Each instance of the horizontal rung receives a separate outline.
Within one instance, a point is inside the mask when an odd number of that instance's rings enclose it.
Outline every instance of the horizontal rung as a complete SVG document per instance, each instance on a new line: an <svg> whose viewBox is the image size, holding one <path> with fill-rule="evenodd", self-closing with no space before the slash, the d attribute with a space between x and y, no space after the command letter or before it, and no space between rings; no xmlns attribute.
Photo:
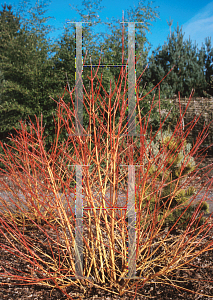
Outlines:
<svg viewBox="0 0 213 300"><path fill-rule="evenodd" d="M98 66L102 67L115 66L128 66L126 65L83 65L83 67L94 67Z"/></svg>
<svg viewBox="0 0 213 300"><path fill-rule="evenodd" d="M96 209L100 210L100 209L104 210L109 209L127 209L127 207L118 207L110 208L112 207L107 208L109 207L104 208L100 208L96 207L92 208L84 207L82 208L88 210L92 209Z"/></svg>
<svg viewBox="0 0 213 300"><path fill-rule="evenodd" d="M144 279L144 280L147 278L134 276L132 277L119 277L119 279L137 279L135 280L140 279Z"/></svg>

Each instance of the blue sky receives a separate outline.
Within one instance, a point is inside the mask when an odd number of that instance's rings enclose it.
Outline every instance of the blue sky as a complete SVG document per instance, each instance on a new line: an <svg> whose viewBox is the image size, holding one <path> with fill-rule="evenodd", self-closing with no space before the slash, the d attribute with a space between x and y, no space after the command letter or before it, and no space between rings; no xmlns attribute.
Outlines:
<svg viewBox="0 0 213 300"><path fill-rule="evenodd" d="M213 1L203 0L181 0L177 1L173 0L157 0L152 3L151 7L154 9L154 7L159 6L156 10L159 14L159 18L152 22L150 27L151 33L146 32L146 36L152 47L148 55L158 46L164 44L169 35L169 27L167 23L170 19L173 20L172 31L174 31L174 27L177 27L177 23L183 28L183 32L185 32L184 38L188 40L189 36L194 44L195 40L199 50L205 42L205 38L210 36L213 41ZM64 0L52 0L45 8L47 11L44 16L50 16L56 18L54 19L47 20L46 25L53 25L57 29L61 27L61 29L47 35L54 40L58 39L59 35L63 33L63 26L66 26L66 20L81 21L80 16L77 11L73 10L70 5L75 6L79 9L83 9L82 1ZM133 8L138 6L139 0L130 1L128 0L118 0L116 1L102 0L99 5L105 7L102 11L97 12L101 20L110 22L112 17L121 21L122 21L122 10L124 10L124 15L127 16L125 12L128 9ZM15 0L9 1L2 1L1 4L11 4L14 8L18 7L19 2L23 1ZM94 30L95 34L101 31L105 32L107 27L99 25ZM36 0L32 1L29 1L29 8L35 6ZM40 1L40 3L45 3L44 1ZM148 1L143 2L146 5ZM109 20L105 19L108 17Z"/></svg>

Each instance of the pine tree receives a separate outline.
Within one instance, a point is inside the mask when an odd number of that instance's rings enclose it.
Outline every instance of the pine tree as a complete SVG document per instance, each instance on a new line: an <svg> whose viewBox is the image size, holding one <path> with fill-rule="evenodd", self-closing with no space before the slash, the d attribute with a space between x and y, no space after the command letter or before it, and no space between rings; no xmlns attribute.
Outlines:
<svg viewBox="0 0 213 300"><path fill-rule="evenodd" d="M150 181L156 183L156 189L158 190L157 200L159 201L158 208L160 208L160 213L157 220L160 221L167 211L168 215L163 224L163 228L173 226L184 211L189 203L189 199L196 193L196 189L192 186L188 186L187 188L181 188L184 184L186 177L190 175L195 169L195 161L193 157L189 155L191 148L191 144L184 141L183 145L181 146L182 141L177 136L173 136L169 129L162 133L162 138L159 131L154 140L153 139L150 146L151 152L150 160L151 159L155 160L148 172L150 176ZM193 213L199 204L195 205L191 205L177 223L175 226L181 229L185 229ZM154 212L155 206L157 202L155 193L154 197L151 193L153 190L153 185L150 189L147 184L145 193L146 199L143 204L143 207L146 207L148 201L150 201L149 208L151 212ZM208 204L205 202L202 203L201 213L208 213ZM205 218L201 217L200 224L203 224ZM162 190L157 189L157 186L161 188L163 181L164 182ZM145 157L145 165L149 162ZM172 211L177 205L181 206ZM151 140L147 139L147 144L149 144ZM147 153L149 156L149 149L147 149ZM185 176L181 179L179 178Z"/></svg>
<svg viewBox="0 0 213 300"><path fill-rule="evenodd" d="M178 25L175 30L167 40L169 40L162 47L158 47L153 53L149 61L149 69L147 73L147 77L145 76L146 81L150 81L155 85L165 76L174 65L176 66L173 70L164 80L161 85L161 89L162 93L167 98L171 98L175 94L177 95L180 90L181 97L189 97L191 92L192 88L195 89L195 96L202 96L200 94L201 90L205 88L205 78L203 69L204 67L203 63L198 59L199 53L198 53L196 45L192 46L192 41L188 40L187 41L183 41L184 34L182 32L182 28L180 29Z"/></svg>
<svg viewBox="0 0 213 300"><path fill-rule="evenodd" d="M205 97L206 96L209 97L209 96L213 96L212 76L213 72L213 49L211 46L211 38L206 38L205 41L205 46L202 45L202 47L199 53L199 59L203 65L203 70L205 74L205 82L206 84L203 92Z"/></svg>

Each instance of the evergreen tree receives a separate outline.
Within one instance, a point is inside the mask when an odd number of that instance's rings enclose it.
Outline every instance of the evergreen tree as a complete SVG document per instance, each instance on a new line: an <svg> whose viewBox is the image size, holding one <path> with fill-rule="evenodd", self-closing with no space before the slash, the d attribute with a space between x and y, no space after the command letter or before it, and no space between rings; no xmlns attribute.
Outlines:
<svg viewBox="0 0 213 300"><path fill-rule="evenodd" d="M45 131L45 135L49 134L49 139L47 147L50 147L53 140L53 132L55 132L52 115L57 107L56 103L50 99L50 95L57 100L57 95L60 91L56 76L53 72L53 64L48 58L48 52L56 50L54 45L49 46L45 39L45 35L49 32L43 24L47 18L40 18L39 16L46 12L41 12L42 5L36 6L38 17L34 12L29 20L25 20L19 14L19 19L22 23L22 28L16 37L12 36L5 25L5 18L0 18L1 28L6 28L3 32L3 36L7 43L3 44L0 55L1 63L1 69L4 76L5 82L2 89L1 100L1 114L0 123L1 139L8 143L7 136L11 133L15 134L14 126L18 130L20 127L19 120L23 120L29 121L29 116L34 123L35 121L34 114L40 117L41 113L43 114L43 124L47 124ZM31 24L32 29L28 31L29 24Z"/></svg>
<svg viewBox="0 0 213 300"><path fill-rule="evenodd" d="M199 53L199 59L201 63L203 66L203 70L205 74L205 80L206 86L205 84L205 89L203 92L205 97L206 96L213 96L212 76L213 72L213 49L211 46L211 38L206 38L205 41L205 46L202 45L202 47Z"/></svg>
<svg viewBox="0 0 213 300"><path fill-rule="evenodd" d="M0 33L1 31L0 39L1 43L0 45L0 49L1 53L4 52L7 47L8 39L12 39L12 38L17 36L19 31L20 31L20 18L16 16L14 16L11 10L13 6L4 4L5 5L2 5L3 10L1 11L0 12L0 21L1 19L0 28ZM8 11L6 10L7 8L8 10Z"/></svg>
<svg viewBox="0 0 213 300"><path fill-rule="evenodd" d="M1 70L0 73L0 91L2 89L2 85L3 85L5 81L4 76ZM0 103L1 101L1 91L0 93Z"/></svg>
<svg viewBox="0 0 213 300"><path fill-rule="evenodd" d="M192 46L192 42L190 40L186 41L183 41L184 34L182 34L182 27L180 30L178 25L177 28L168 39L168 43L163 43L162 50L160 46L153 52L149 62L149 69L147 73L146 81L151 81L155 85L165 76L174 65L176 66L173 70L164 80L161 85L161 90L165 97L170 98L175 94L181 93L181 97L189 97L191 92L192 88L195 89L195 96L198 95L200 96L200 91L205 88L205 78L203 70L203 66L202 62L198 60L198 54L196 46Z"/></svg>
<svg viewBox="0 0 213 300"><path fill-rule="evenodd" d="M5 99L3 91L5 87L8 82L8 77L7 75L8 71L8 67L5 68L4 63L4 62L9 60L8 55L12 56L11 51L11 43L17 38L20 33L18 33L18 31L20 32L20 18L16 16L13 15L12 10L11 12L12 6L10 5L8 6L4 5L2 11L0 11L0 38L1 42L0 47L0 53L1 73L1 109L3 104L4 106L3 111L1 111L1 120L4 120L4 129L2 129L7 131L8 127L10 127L9 123L8 110L10 105L8 103ZM4 138L7 134L7 133L3 134ZM6 121L6 118L8 118L8 121ZM2 134L1 133L1 137L2 139ZM7 7L8 11L6 9ZM13 48L15 48L14 45Z"/></svg>
<svg viewBox="0 0 213 300"><path fill-rule="evenodd" d="M20 18L15 17L11 11L12 6L4 4L4 6L2 5L3 10L1 11L0 12L0 21L1 19L0 26L0 52L1 56L5 51L7 51L8 44L8 40L9 40L17 36L18 33L17 33L20 29ZM0 76L0 87L1 89L0 94L2 94L3 83L5 82L5 78L1 67Z"/></svg>

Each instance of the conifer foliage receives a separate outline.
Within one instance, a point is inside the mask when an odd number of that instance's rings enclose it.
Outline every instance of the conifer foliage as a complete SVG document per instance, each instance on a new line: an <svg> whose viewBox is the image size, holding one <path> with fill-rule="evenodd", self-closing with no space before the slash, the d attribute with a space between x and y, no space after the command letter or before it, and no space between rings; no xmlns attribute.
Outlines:
<svg viewBox="0 0 213 300"><path fill-rule="evenodd" d="M50 136L47 143L51 144L53 141L54 126L52 118L52 114L57 106L49 97L50 95L56 98L60 90L56 75L53 71L53 65L51 60L48 60L48 54L49 50L54 51L55 49L53 45L49 45L45 38L46 31L51 31L44 25L46 18L39 17L45 13L41 11L41 5L38 5L36 14L28 11L31 15L30 19L26 20L18 13L14 14L11 6L3 7L3 11L0 12L0 38L1 42L0 51L1 91L0 116L0 139L7 144L11 144L7 137L10 137L10 134L16 135L16 129L20 129L20 120L25 120L28 125L30 119L35 123L35 115L43 115L44 125L46 122L45 134ZM31 23L31 29L28 28Z"/></svg>
<svg viewBox="0 0 213 300"><path fill-rule="evenodd" d="M191 39L183 41L184 35L178 25L174 32L172 32L171 37L168 36L167 40L162 47L160 46L155 50L153 52L149 60L149 66L148 70L144 75L144 81L156 85L169 71L174 65L176 66L174 69L161 84L161 95L170 98L175 94L181 93L181 97L189 97L192 89L196 90L194 96L204 96L203 90L206 90L209 82L209 78L205 72L206 64L208 64L205 49L203 49L201 54L196 45L192 45ZM211 48L211 44L208 44L209 52ZM210 52L208 57L211 57Z"/></svg>
<svg viewBox="0 0 213 300"><path fill-rule="evenodd" d="M184 183L186 179L196 168L195 159L189 155L191 148L191 144L181 140L171 132L168 127L168 130L163 132L158 132L154 139L151 142L148 138L147 143L149 146L147 153L152 161L152 166L149 168L148 173L150 177L150 181L155 182L156 189L159 194L153 193L153 186L151 191L147 184L143 207L146 207L148 202L148 209L153 213L157 204L161 212L158 216L158 221L161 221L163 215L164 217L167 210L168 215L163 222L163 229L165 226L170 228L174 225L181 229L185 229L187 226L187 221L190 220L192 215L197 207L197 205L190 205L186 212L183 214L186 208L190 203L190 199L196 194L196 190L193 186L189 186L184 190ZM201 213L208 213L208 204L205 202L202 203ZM205 219L203 216L198 223L202 225ZM147 165L148 161L145 157L145 165Z"/></svg>

